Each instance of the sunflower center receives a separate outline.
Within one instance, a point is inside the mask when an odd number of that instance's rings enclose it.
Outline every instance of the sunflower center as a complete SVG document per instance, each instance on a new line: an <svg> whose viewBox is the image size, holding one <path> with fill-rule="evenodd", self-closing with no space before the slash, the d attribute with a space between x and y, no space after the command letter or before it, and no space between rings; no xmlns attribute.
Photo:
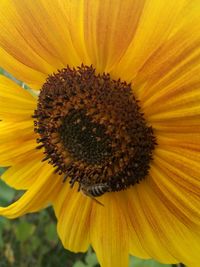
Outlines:
<svg viewBox="0 0 200 267"><path fill-rule="evenodd" d="M63 143L65 147L73 157L73 158L77 160L81 160L89 165L101 164L105 161L106 157L111 156L111 146L110 148L111 141L110 137L105 134L106 130L105 126L97 123L92 122L92 118L86 115L87 111L83 109L81 110L72 109L67 116L63 118L63 122L59 130L60 136Z"/></svg>
<svg viewBox="0 0 200 267"><path fill-rule="evenodd" d="M93 196L99 196L107 192L118 191L125 189L145 178L148 173L150 162L152 158L152 152L156 144L152 129L147 124L142 113L140 111L139 103L135 98L130 84L117 80L112 80L109 74L96 75L94 67L81 65L80 67L72 69L68 67L59 71L55 74L49 76L42 88L38 100L38 105L33 116L35 119L35 130L39 135L37 148L44 148L44 157L43 161L46 160L55 167L55 171L62 175L64 182L67 178L73 187L75 182L79 182L79 188L88 195Z"/></svg>

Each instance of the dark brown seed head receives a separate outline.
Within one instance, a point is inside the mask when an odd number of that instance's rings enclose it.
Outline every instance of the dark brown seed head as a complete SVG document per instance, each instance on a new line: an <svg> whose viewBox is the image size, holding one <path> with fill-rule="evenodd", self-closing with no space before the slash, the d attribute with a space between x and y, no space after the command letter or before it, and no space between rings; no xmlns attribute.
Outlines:
<svg viewBox="0 0 200 267"><path fill-rule="evenodd" d="M39 135L37 148L44 148L44 157L43 161L46 160L55 167L55 171L64 177L65 181L68 177L72 187L75 182L79 183L80 188L88 186L90 188L99 184L106 184L107 192L123 190L145 178L148 173L150 162L152 158L152 152L156 144L152 128L147 125L143 115L140 110L139 103L134 97L131 85L119 80L112 80L109 74L96 75L94 67L81 65L81 67L71 69L68 67L59 71L55 74L49 76L42 88L38 100L38 105L33 116L35 119L35 130Z"/></svg>

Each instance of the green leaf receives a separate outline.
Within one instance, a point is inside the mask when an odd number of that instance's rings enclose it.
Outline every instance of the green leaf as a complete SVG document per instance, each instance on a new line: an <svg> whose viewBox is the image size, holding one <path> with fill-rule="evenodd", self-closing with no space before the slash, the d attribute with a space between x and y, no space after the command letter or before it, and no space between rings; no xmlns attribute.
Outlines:
<svg viewBox="0 0 200 267"><path fill-rule="evenodd" d="M7 169L5 168L4 168L0 167L0 175L2 175L2 173Z"/></svg>
<svg viewBox="0 0 200 267"><path fill-rule="evenodd" d="M86 265L82 262L81 261L77 261L73 266L74 267L87 267L87 265Z"/></svg>
<svg viewBox="0 0 200 267"><path fill-rule="evenodd" d="M58 237L56 227L54 223L52 223L50 224L45 227L45 231L47 240L51 241L56 242L58 241Z"/></svg>
<svg viewBox="0 0 200 267"><path fill-rule="evenodd" d="M0 248L2 248L4 244L3 237L3 230L4 229L0 228Z"/></svg>
<svg viewBox="0 0 200 267"><path fill-rule="evenodd" d="M41 245L41 241L39 237L34 235L34 236L31 237L31 241L29 245L29 246L31 250L32 251L36 251Z"/></svg>
<svg viewBox="0 0 200 267"><path fill-rule="evenodd" d="M5 230L10 231L11 227L11 221L9 219L2 217L0 217L0 229L1 229Z"/></svg>
<svg viewBox="0 0 200 267"><path fill-rule="evenodd" d="M132 256L130 258L130 267L170 267L173 265L169 264L162 264L158 262L151 259L147 260L140 259Z"/></svg>
<svg viewBox="0 0 200 267"><path fill-rule="evenodd" d="M15 229L15 233L17 240L21 241L19 242L24 242L34 233L36 226L32 224L25 221L21 221L16 227Z"/></svg>
<svg viewBox="0 0 200 267"><path fill-rule="evenodd" d="M98 262L96 255L92 250L90 247L86 255L85 260L89 267L93 267L94 266L99 263Z"/></svg>
<svg viewBox="0 0 200 267"><path fill-rule="evenodd" d="M11 188L7 185L1 180L0 181L0 205L3 206L8 205L14 197L15 193L15 190Z"/></svg>

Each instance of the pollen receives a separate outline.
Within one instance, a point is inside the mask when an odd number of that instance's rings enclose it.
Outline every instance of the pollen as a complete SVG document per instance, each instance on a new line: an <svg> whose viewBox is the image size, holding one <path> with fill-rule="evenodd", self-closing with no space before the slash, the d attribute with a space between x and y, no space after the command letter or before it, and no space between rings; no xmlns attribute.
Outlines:
<svg viewBox="0 0 200 267"><path fill-rule="evenodd" d="M79 189L84 188L99 188L98 185L105 189L101 192L103 193L123 190L138 183L148 175L149 168L156 142L152 127L148 125L140 109L139 102L134 96L132 85L120 80L113 80L109 74L96 74L93 66L89 66L81 65L80 67L74 68L67 67L48 77L41 90L38 99L37 108L33 116L34 119L35 131L38 135L37 144L37 149L43 149L44 153L43 161L46 161L54 167L56 172L63 177L63 182L68 180L72 187L75 183L79 183Z"/></svg>

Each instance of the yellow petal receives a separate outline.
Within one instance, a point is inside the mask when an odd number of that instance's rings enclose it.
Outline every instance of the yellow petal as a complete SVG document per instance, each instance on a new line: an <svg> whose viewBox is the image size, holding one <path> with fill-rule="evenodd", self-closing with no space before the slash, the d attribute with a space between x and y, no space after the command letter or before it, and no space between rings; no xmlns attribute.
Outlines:
<svg viewBox="0 0 200 267"><path fill-rule="evenodd" d="M149 227L150 232L153 234L151 243L145 243L146 246L152 246L153 242L156 242L162 244L158 250L154 250L157 259L158 259L162 262L169 262L169 258L164 258L161 252L163 250L175 257L176 260L185 264L188 266L192 266L197 267L200 261L200 250L199 246L200 238L200 228L198 228L196 232L192 227L184 225L177 217L166 208L165 203L158 198L156 190L155 192L149 183L150 179L145 181L141 184L141 188L137 187L138 196L140 203L140 212L142 212L143 220L139 222L142 224L143 233L139 233L142 235L146 234Z"/></svg>
<svg viewBox="0 0 200 267"><path fill-rule="evenodd" d="M160 166L160 168L165 169L166 173L165 175L169 177L174 183L175 181L177 185L187 189L194 195L196 195L196 198L199 198L200 194L199 166L200 158L198 153L196 152L193 153L186 150L173 151L173 149L169 150L165 149L157 149L155 155L155 163Z"/></svg>
<svg viewBox="0 0 200 267"><path fill-rule="evenodd" d="M1 66L10 73L22 81L27 82L25 83L29 85L29 87L36 89L40 89L42 85L46 79L47 75L38 71L37 71L30 67L22 63L17 59L11 56L10 54L0 47L0 52Z"/></svg>
<svg viewBox="0 0 200 267"><path fill-rule="evenodd" d="M177 120L173 120L155 121L153 123L155 134L160 135L177 134L177 136L180 134L185 133L185 135L190 134L190 136L191 136L193 132L195 135L200 133L200 127L198 117L193 117L188 120L189 123L185 124L187 123L182 119L178 121L178 128L177 125ZM191 134L191 129L192 131L192 133Z"/></svg>
<svg viewBox="0 0 200 267"><path fill-rule="evenodd" d="M1 166L10 166L20 161L25 158L30 156L35 150L35 142L32 140L28 141L23 142L23 144L19 146L19 142L13 142L2 144L0 144L0 153L1 163L0 161Z"/></svg>
<svg viewBox="0 0 200 267"><path fill-rule="evenodd" d="M89 245L89 240L90 218L91 210L92 206L92 202L90 198L83 196L83 193L77 192L78 188L75 185L74 188L70 188L70 186L68 182L62 184L62 189L59 193L53 204L58 221L58 233L62 241L64 247L75 252L83 252L87 250Z"/></svg>
<svg viewBox="0 0 200 267"><path fill-rule="evenodd" d="M140 97L145 107L154 107L155 102L160 106L160 101L165 100L169 103L172 98L179 97L179 101L182 93L184 95L192 90L192 92L197 90L199 83L199 74L198 76L200 65L200 47L199 49L200 36L197 34L191 37L185 34L186 36L180 33L179 36L175 36L173 40L169 40L163 45L162 49L155 54L157 65L154 63L147 65L152 70L153 68L153 73L147 74L144 69L143 74L148 77L142 78L146 80L144 87L140 91ZM167 52L170 51L170 54ZM139 80L139 74L138 77Z"/></svg>
<svg viewBox="0 0 200 267"><path fill-rule="evenodd" d="M88 18L84 16L84 10L85 0L76 0L72 1L66 0L68 1L59 1L60 9L61 9L63 13L63 17L65 17L65 26L70 36L70 41L76 52L80 60L80 62L72 60L70 64L76 66L81 64L79 63L85 63L83 64L89 65L93 64L90 57L89 58L87 47L86 48L87 37L85 36L84 23L87 23ZM70 63L66 60L65 65ZM57 1L54 1L55 5L57 5ZM90 52L91 48L89 48ZM94 4L93 2L92 5Z"/></svg>
<svg viewBox="0 0 200 267"><path fill-rule="evenodd" d="M185 109L189 109L192 107L197 106L200 102L200 79L197 81L195 81L195 74L191 69L190 71L190 79L188 84L188 81L187 76L181 77L181 83L177 80L173 83L171 83L169 87L164 87L163 91L158 89L158 90L156 94L151 98L150 98L144 103L143 108L148 111L148 116L154 115L156 113L176 112L176 111ZM200 65L199 63L199 67L196 73L196 77L200 70ZM164 105L160 103L165 103L165 105ZM156 104L157 108L154 108Z"/></svg>
<svg viewBox="0 0 200 267"><path fill-rule="evenodd" d="M4 76L0 75L0 119L17 117L18 116L22 116L24 120L25 119L31 119L31 114L32 116L33 112L36 107L36 99L27 91L9 79Z"/></svg>
<svg viewBox="0 0 200 267"><path fill-rule="evenodd" d="M157 194L169 210L176 216L178 220L194 229L200 226L200 192L199 181L191 182L196 179L191 177L177 169L173 165L173 163L170 164L165 162L165 161L155 157L154 163L152 165L150 174L152 178L149 182L157 193ZM195 188L195 184L197 186L198 183L198 188ZM188 180L184 181L187 176Z"/></svg>
<svg viewBox="0 0 200 267"><path fill-rule="evenodd" d="M18 121L13 121L5 120L7 121L2 120L0 123L0 144L4 144L7 142L14 142L12 143L18 142L18 144L22 144L23 142L28 140L32 140L36 138L36 134L34 134L33 126L33 122L31 118L30 120ZM36 140L35 143L36 145Z"/></svg>
<svg viewBox="0 0 200 267"><path fill-rule="evenodd" d="M148 214L144 210L144 204L143 197L145 200L146 191L146 187L145 189L144 185L145 180L138 185L136 185L127 191L126 195L127 215L130 219L132 228L136 230L135 231L142 247L146 252L150 258L154 258L163 263L169 263L171 264L179 261L163 246L164 240L161 239L162 233L156 230L155 226L149 221ZM134 244L131 245L134 246ZM155 204L156 206L156 201Z"/></svg>
<svg viewBox="0 0 200 267"><path fill-rule="evenodd" d="M27 156L23 158L24 157L19 158L22 160L20 162L16 162L14 165L4 172L0 179L4 180L9 186L16 188L14 189L23 190L30 188L36 180L39 175L40 175L41 171L45 164L41 162L42 156L40 151L33 151L28 155L32 155L27 158Z"/></svg>
<svg viewBox="0 0 200 267"><path fill-rule="evenodd" d="M7 207L1 207L0 210L0 215L5 216L9 218L15 218L24 215L24 214L37 211L43 208L49 204L57 195L60 189L60 180L58 176L53 173L53 168L47 164L42 168L40 173L32 186L24 194L21 198L12 204Z"/></svg>
<svg viewBox="0 0 200 267"><path fill-rule="evenodd" d="M0 38L0 47L1 45L0 55L2 59L2 67L9 71L19 79L23 80L25 83L35 85L38 89L43 84L47 75L67 65L80 65L83 59L80 60L75 50L71 39L69 27L67 26L68 22L67 14L65 14L60 1L41 0L24 2L15 0L0 1L0 23L1 27Z"/></svg>
<svg viewBox="0 0 200 267"><path fill-rule="evenodd" d="M30 120L26 121L4 121L4 120L0 122L0 165L3 166L10 166L24 159L27 160L27 155L31 155L33 156L36 152L36 145L37 147L36 138L36 134L34 134L33 127L33 123L31 118ZM41 154L43 153L38 151L37 154L39 153Z"/></svg>
<svg viewBox="0 0 200 267"><path fill-rule="evenodd" d="M171 152L175 152L176 154L183 155L187 158L199 162L200 160L200 153L199 155L200 147L200 130L198 133L197 130L193 132L192 127L190 127L190 133L189 131L185 133L183 132L176 133L171 132L170 134L162 132L159 132L159 134L157 134L157 142L158 142L161 149L167 151Z"/></svg>
<svg viewBox="0 0 200 267"><path fill-rule="evenodd" d="M171 101L183 93L184 94L198 90L199 84L200 52L200 19L199 15L200 9L199 1L194 1L194 7L191 9L189 1L188 3L180 14L179 19L177 19L176 25L167 39L155 50L138 71L133 81L133 86L139 99L141 100L145 110L144 112L152 114L153 113L160 112L161 105L167 107L169 104L169 110L173 104ZM163 101L167 101L166 105L162 105ZM179 105L181 98L180 96L177 104ZM180 4L180 1L175 3ZM159 109L156 111L156 106Z"/></svg>
<svg viewBox="0 0 200 267"><path fill-rule="evenodd" d="M84 14L83 21L84 19L84 31L85 43L87 50L92 62L97 69L97 71L109 71L113 64L117 63L125 52L134 36L138 23L141 14L143 10L145 0L128 0L124 1L116 0L111 0L103 1L99 0L91 2L92 1L88 0L84 2L83 10Z"/></svg>
<svg viewBox="0 0 200 267"><path fill-rule="evenodd" d="M19 86L9 79L1 75L0 78L0 120L0 152L1 166L9 166L14 163L19 162L24 155L26 155L35 149L36 145L33 121L31 117L36 107L36 99L27 91Z"/></svg>
<svg viewBox="0 0 200 267"><path fill-rule="evenodd" d="M163 45L169 37L172 31L177 24L182 19L181 12L185 5L185 1L169 1L166 5L166 1L148 0L150 1L145 1L145 5L137 26L136 32L127 50L118 65L113 68L112 72L113 76L118 76L125 80L130 81L135 78L140 69L157 49ZM133 8L132 12L133 16L136 11ZM121 38L126 38L125 36L121 36Z"/></svg>
<svg viewBox="0 0 200 267"><path fill-rule="evenodd" d="M121 216L124 217L125 220L127 224L129 235L128 234L129 242L129 253L140 258L147 259L151 257L146 250L144 244L142 244L135 227L135 223L133 226L132 220L134 220L137 225L137 219L134 214L132 208L131 204L129 200L129 190L131 191L130 195L134 194L134 188L132 187L131 189L118 192L115 195L117 202L119 206Z"/></svg>
<svg viewBox="0 0 200 267"><path fill-rule="evenodd" d="M119 267L123 267L128 266L129 240L129 236L128 227L125 219L121 212L120 203L115 196L115 193L110 193L101 197L100 201L105 205L103 206L97 204L93 206L91 214L90 235L91 239L91 243L96 253L100 263L101 267L108 267L112 266Z"/></svg>
<svg viewBox="0 0 200 267"><path fill-rule="evenodd" d="M162 149L157 149L158 156L177 168L184 172L185 173L191 176L191 179L193 176L193 178L198 180L199 176L199 162L197 159L197 161L193 158L189 158L191 157L186 154L188 153L180 154L173 151L169 151Z"/></svg>
<svg viewBox="0 0 200 267"><path fill-rule="evenodd" d="M188 75L182 76L181 75L180 79L173 82L167 87L163 87L163 89L158 89L152 97L152 98L147 100L146 103L143 103L143 111L148 115L148 120L152 122L157 121L163 122L163 124L165 120L177 120L177 126L180 120L185 121L185 124L190 124L190 120L195 119L195 117L197 121L200 114L199 102L200 104L200 78L199 80L200 62L199 65L195 72L193 69L189 70L188 68ZM189 79L187 76L190 76Z"/></svg>

